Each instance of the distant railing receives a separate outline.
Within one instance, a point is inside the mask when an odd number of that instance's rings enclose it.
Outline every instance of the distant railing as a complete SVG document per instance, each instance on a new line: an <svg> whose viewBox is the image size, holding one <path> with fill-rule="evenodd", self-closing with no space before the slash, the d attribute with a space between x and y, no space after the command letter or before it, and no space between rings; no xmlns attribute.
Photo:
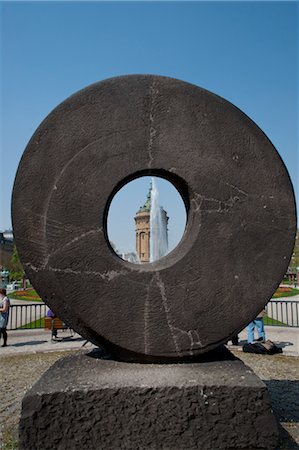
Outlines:
<svg viewBox="0 0 299 450"><path fill-rule="evenodd" d="M299 327L299 301L283 300L271 300L267 305L267 315L264 319L264 324L267 325L276 326Z"/></svg>
<svg viewBox="0 0 299 450"><path fill-rule="evenodd" d="M44 328L44 322L43 318L47 315L48 308L45 303L41 302L31 303L19 305L11 305L9 319L7 329L9 330L24 329L35 329ZM286 300L271 300L267 305L267 315L264 319L264 325L274 326L299 327L299 302Z"/></svg>
<svg viewBox="0 0 299 450"><path fill-rule="evenodd" d="M25 329L33 329L44 328L44 322L43 318L47 315L48 308L45 303L41 302L35 302L37 303L32 303L17 305L11 305L10 310L8 323L7 328L8 330Z"/></svg>

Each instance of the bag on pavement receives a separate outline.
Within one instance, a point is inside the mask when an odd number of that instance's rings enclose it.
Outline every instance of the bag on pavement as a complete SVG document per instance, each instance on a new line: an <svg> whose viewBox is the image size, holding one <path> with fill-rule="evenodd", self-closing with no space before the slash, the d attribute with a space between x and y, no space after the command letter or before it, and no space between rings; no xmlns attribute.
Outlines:
<svg viewBox="0 0 299 450"><path fill-rule="evenodd" d="M243 347L243 352L261 354L267 354L271 355L279 353L282 353L282 349L276 345L276 344L269 340L268 340L264 343L260 342L248 343L244 344Z"/></svg>

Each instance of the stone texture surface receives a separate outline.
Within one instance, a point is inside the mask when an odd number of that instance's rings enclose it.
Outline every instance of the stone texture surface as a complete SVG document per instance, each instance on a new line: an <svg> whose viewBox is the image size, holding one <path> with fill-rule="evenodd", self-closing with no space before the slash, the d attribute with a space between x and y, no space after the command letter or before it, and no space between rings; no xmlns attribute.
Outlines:
<svg viewBox="0 0 299 450"><path fill-rule="evenodd" d="M296 228L294 195L287 171L277 152L262 131L242 112L224 99L193 85L178 80L155 76L131 76L106 80L88 87L72 96L56 108L39 127L31 139L21 160L14 187L12 208L14 234L18 250L27 274L42 297L59 316L82 336L98 345L103 345L120 358L127 360L147 360L180 359L208 351L226 340L240 330L257 315L272 295L286 270L292 252ZM153 264L135 265L127 263L116 256L107 242L106 219L110 201L117 190L134 177L151 174L163 176L173 183L182 194L188 211L188 221L182 241L170 254Z"/></svg>
<svg viewBox="0 0 299 450"><path fill-rule="evenodd" d="M253 372L238 359L224 358L219 361L208 361L200 363L159 365L126 363L99 359L81 354L64 358L53 365L24 397L22 414L20 424L20 449L33 450L38 449L108 449L189 449L213 450L218 449L274 449L278 442L278 432L277 425L271 410L266 386Z"/></svg>
<svg viewBox="0 0 299 450"><path fill-rule="evenodd" d="M237 356L243 360L266 384L270 395L274 415L281 425L280 430L280 441L276 450L284 450L289 449L298 450L299 440L299 400L298 390L299 386L298 373L299 358L281 355L269 356L249 354L238 352ZM2 394L2 400L0 408L0 441L6 450L18 447L11 446L11 441L17 440L19 422L21 411L21 404L25 393L56 360L67 354L65 352L59 353L50 351L41 353L7 356L1 351L0 356L0 374Z"/></svg>

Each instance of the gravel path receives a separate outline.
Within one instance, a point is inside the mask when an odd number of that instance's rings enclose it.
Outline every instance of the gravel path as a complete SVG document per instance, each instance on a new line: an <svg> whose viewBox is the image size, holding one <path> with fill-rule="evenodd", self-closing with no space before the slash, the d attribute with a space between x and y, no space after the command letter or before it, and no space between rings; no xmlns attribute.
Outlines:
<svg viewBox="0 0 299 450"><path fill-rule="evenodd" d="M289 357L281 355L269 356L242 353L237 351L236 356L243 360L250 367L264 380L268 387L272 402L274 412L281 425L281 441L279 450L294 449L299 449L299 388L298 375L299 357ZM57 352L15 355L11 356L1 356L0 363L1 397L0 408L0 449L10 450L17 448L17 428L21 410L21 402L25 393L55 361L69 353L65 352Z"/></svg>
<svg viewBox="0 0 299 450"><path fill-rule="evenodd" d="M54 352L30 354L24 354L9 356L3 356L0 360L1 399L0 406L0 449L8 450L18 448L13 444L17 439L17 431L21 410L21 403L24 395L50 366L56 361L71 352Z"/></svg>
<svg viewBox="0 0 299 450"><path fill-rule="evenodd" d="M236 352L235 354L238 358L242 359L244 363L251 367L258 376L264 381L268 388L274 413L281 426L281 441L279 450L292 449L299 449L299 376L299 357L295 357L279 355L270 356L244 353L242 352Z"/></svg>

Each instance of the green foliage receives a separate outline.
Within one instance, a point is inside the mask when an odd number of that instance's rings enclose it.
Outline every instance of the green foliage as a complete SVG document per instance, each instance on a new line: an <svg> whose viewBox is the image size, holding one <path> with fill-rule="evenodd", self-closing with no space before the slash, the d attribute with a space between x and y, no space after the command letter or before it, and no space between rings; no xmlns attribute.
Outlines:
<svg viewBox="0 0 299 450"><path fill-rule="evenodd" d="M272 325L281 326L287 326L287 324L279 321L270 317L266 316L263 319L264 325L270 325L274 326Z"/></svg>
<svg viewBox="0 0 299 450"><path fill-rule="evenodd" d="M34 289L27 289L26 291L20 290L22 291L15 291L6 295L10 298L18 300L25 300L29 302L41 302L42 300L39 296Z"/></svg>
<svg viewBox="0 0 299 450"><path fill-rule="evenodd" d="M299 232L297 229L295 244L291 260L289 265L292 269L296 270L297 267L299 267Z"/></svg>
<svg viewBox="0 0 299 450"><path fill-rule="evenodd" d="M44 317L41 318L26 324L19 328L22 329L29 329L44 328L45 326Z"/></svg>
<svg viewBox="0 0 299 450"><path fill-rule="evenodd" d="M7 268L10 274L10 281L15 280L21 280L24 272L22 265L20 261L18 253L15 244L14 246L12 255L7 265Z"/></svg>
<svg viewBox="0 0 299 450"><path fill-rule="evenodd" d="M12 262L12 263L17 264L21 263L20 262L19 256L15 245L14 245L13 249L13 253L11 258Z"/></svg>

